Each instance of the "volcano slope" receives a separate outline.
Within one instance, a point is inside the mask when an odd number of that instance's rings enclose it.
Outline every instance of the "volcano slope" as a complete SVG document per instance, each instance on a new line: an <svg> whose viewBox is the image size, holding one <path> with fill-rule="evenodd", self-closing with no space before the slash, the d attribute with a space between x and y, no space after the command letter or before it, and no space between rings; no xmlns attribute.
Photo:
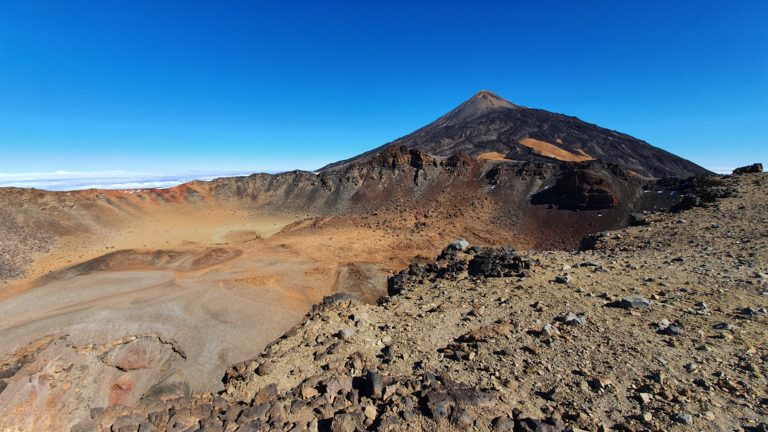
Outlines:
<svg viewBox="0 0 768 432"><path fill-rule="evenodd" d="M547 162L553 159L573 162L597 159L621 165L639 175L651 178L672 177L686 178L694 175L707 174L707 170L693 163L631 136L591 124L574 117L517 105L484 89L432 123L392 142L352 158L327 165L323 170L336 168L368 158L391 146L404 146L442 157L462 152L481 158Z"/></svg>
<svg viewBox="0 0 768 432"><path fill-rule="evenodd" d="M407 430L480 430L519 431L603 430L729 430L764 431L768 426L768 311L768 176L762 173L724 178L719 185L731 191L731 197L680 213L664 213L648 216L648 224L594 235L590 249L578 252L552 251L518 253L509 248L449 247L431 264L413 264L390 279L390 295L377 305L365 304L345 295L330 296L305 316L304 320L253 359L233 365L225 374L226 391L175 398L144 397L136 406L96 410L72 430ZM49 382L56 383L67 371L51 372Z"/></svg>

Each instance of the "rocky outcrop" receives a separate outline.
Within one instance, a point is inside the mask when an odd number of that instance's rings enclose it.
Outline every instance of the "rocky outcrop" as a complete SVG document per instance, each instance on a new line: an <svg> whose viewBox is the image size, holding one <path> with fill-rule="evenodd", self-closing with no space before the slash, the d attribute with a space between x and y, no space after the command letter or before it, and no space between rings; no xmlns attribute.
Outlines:
<svg viewBox="0 0 768 432"><path fill-rule="evenodd" d="M762 163L755 163L750 165L742 167L737 168L733 170L733 175L738 175L756 173L763 173L763 167Z"/></svg>
<svg viewBox="0 0 768 432"><path fill-rule="evenodd" d="M572 169L567 171L558 178L553 186L532 196L532 204L548 204L561 209L574 210L601 210L613 208L619 205L620 201L619 194L610 181L596 173L585 169Z"/></svg>

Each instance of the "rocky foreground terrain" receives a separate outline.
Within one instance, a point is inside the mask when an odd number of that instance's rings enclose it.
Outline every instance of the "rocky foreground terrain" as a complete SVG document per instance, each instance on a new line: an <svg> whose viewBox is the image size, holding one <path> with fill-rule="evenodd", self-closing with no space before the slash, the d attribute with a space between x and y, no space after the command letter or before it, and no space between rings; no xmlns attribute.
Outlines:
<svg viewBox="0 0 768 432"><path fill-rule="evenodd" d="M364 430L478 430L523 431L693 430L768 431L768 175L753 173L700 182L699 195L684 199L677 212L637 215L634 227L590 236L579 252L529 251L471 246L460 240L448 246L435 261L416 263L389 279L389 294L376 305L362 303L348 295L333 295L314 308L298 326L268 346L259 357L232 366L223 378L226 390L218 394L191 394L180 386L159 387L133 407L97 408L71 430L153 431ZM51 370L46 385L57 386L57 371ZM10 373L6 364L0 376Z"/></svg>

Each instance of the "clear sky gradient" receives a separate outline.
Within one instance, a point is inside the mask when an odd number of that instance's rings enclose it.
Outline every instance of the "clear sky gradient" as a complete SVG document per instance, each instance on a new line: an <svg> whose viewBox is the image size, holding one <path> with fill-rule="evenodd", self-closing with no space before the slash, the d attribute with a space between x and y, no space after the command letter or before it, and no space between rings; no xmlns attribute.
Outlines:
<svg viewBox="0 0 768 432"><path fill-rule="evenodd" d="M765 0L723 1L592 1L406 2L314 1L274 2L252 1L0 1L0 173L79 171L177 172L197 170L272 171L297 168L312 169L383 144L428 123L481 89L489 89L518 104L564 113L636 136L707 167L722 169L768 159L768 4Z"/></svg>

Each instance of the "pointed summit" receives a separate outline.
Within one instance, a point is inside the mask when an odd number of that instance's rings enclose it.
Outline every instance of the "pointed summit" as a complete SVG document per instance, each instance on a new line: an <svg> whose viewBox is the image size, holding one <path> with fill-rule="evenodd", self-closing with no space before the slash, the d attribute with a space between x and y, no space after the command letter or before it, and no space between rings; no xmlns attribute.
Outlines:
<svg viewBox="0 0 768 432"><path fill-rule="evenodd" d="M498 110L515 109L522 108L488 90L481 90L457 107L439 119L435 122L445 125L457 124L477 117L488 111Z"/></svg>
<svg viewBox="0 0 768 432"><path fill-rule="evenodd" d="M491 107L511 107L513 108L518 106L499 96L493 92L489 90L480 90L467 101L467 102L475 100L479 101Z"/></svg>

